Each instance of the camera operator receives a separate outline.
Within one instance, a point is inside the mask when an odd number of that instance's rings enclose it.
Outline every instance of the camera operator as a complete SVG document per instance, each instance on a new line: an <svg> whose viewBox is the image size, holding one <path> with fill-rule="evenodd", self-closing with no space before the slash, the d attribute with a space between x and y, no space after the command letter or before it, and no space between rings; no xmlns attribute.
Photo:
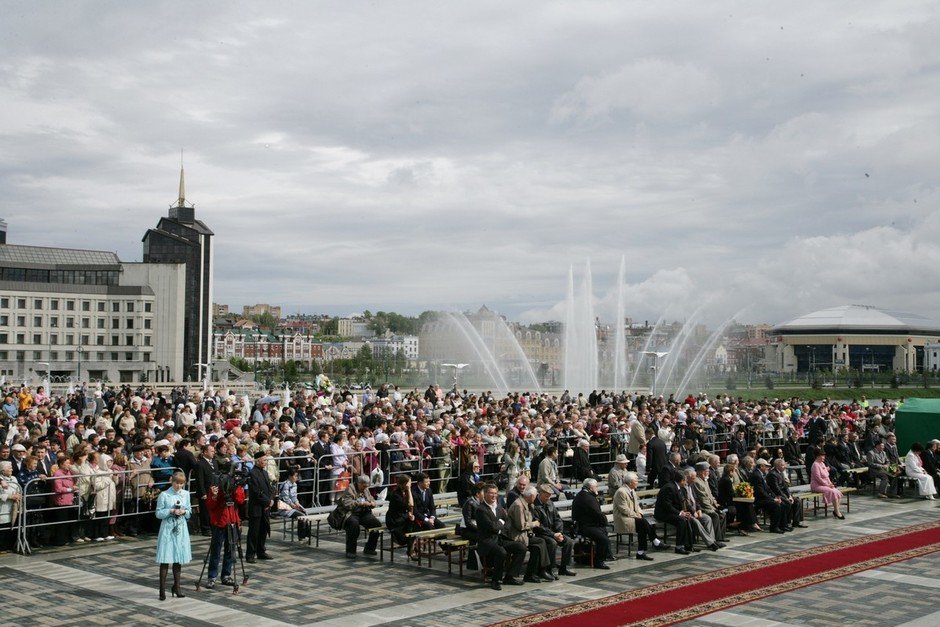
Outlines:
<svg viewBox="0 0 940 627"><path fill-rule="evenodd" d="M267 452L262 449L254 453L255 462L249 473L248 480L248 535L245 562L254 563L256 559L268 560L273 559L265 550L266 539L270 532L269 514L273 503L273 489L269 478L265 470Z"/></svg>
<svg viewBox="0 0 940 627"><path fill-rule="evenodd" d="M226 585L235 585L232 575L233 567L233 545L228 530L233 529L235 534L240 534L240 518L237 510L246 500L245 491L232 476L223 475L217 484L211 487L206 502L208 509L212 535L208 568L208 580L206 587L210 589L214 588L219 569L220 552L222 552L222 561L221 584Z"/></svg>

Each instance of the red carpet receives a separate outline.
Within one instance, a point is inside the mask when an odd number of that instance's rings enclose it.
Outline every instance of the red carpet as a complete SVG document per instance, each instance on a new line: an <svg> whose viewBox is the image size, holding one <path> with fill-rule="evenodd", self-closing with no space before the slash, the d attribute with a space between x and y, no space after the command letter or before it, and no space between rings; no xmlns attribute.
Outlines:
<svg viewBox="0 0 940 627"><path fill-rule="evenodd" d="M501 627L538 624L555 626L668 625L766 597L869 569L927 554L940 550L940 523L926 523L871 536L858 538L675 580L572 605L497 623Z"/></svg>

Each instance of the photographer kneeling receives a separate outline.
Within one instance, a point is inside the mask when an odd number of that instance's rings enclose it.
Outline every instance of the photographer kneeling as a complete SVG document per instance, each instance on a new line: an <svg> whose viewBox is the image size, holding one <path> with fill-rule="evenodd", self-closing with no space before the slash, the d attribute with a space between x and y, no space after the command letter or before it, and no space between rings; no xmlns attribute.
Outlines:
<svg viewBox="0 0 940 627"><path fill-rule="evenodd" d="M206 587L210 589L214 588L219 569L220 553L222 557L222 572L221 584L226 585L235 585L232 575L235 549L229 530L236 534L240 534L240 518L237 510L246 500L244 489L228 475L222 475L216 485L211 486L206 502L212 534L208 567L208 580Z"/></svg>

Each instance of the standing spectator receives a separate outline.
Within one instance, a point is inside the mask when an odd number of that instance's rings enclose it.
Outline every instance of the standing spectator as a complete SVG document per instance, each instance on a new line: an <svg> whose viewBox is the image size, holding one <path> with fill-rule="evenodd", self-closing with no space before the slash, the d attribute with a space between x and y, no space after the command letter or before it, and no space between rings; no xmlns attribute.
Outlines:
<svg viewBox="0 0 940 627"><path fill-rule="evenodd" d="M256 559L268 560L273 559L265 550L266 541L270 531L269 515L273 500L272 484L264 468L267 461L267 454L263 449L259 449L254 456L254 465L249 473L248 484L248 513L249 517L248 536L246 551L246 562L255 563Z"/></svg>
<svg viewBox="0 0 940 627"><path fill-rule="evenodd" d="M65 453L60 453L57 459L57 468L53 475L51 503L53 507L50 511L50 522L58 523L53 527L52 540L52 546L63 546L73 540L72 536L77 518L75 507L75 494L78 489L72 476L72 460Z"/></svg>
<svg viewBox="0 0 940 627"><path fill-rule="evenodd" d="M88 457L88 463L92 470L92 488L94 495L94 518L92 522L95 541L97 542L114 540L114 536L109 534L109 518L116 502L116 489L111 470L107 465L111 458L103 458L98 452L91 452Z"/></svg>
<svg viewBox="0 0 940 627"><path fill-rule="evenodd" d="M19 484L13 473L13 466L11 461L0 461L0 552L8 552L14 548L15 538L14 530L22 496L22 492Z"/></svg>
<svg viewBox="0 0 940 627"><path fill-rule="evenodd" d="M195 470L195 493L198 499L199 511L200 531L203 536L211 535L209 522L208 509L205 504L209 494L209 488L214 485L218 471L218 464L215 460L215 447L211 444L206 444L202 446Z"/></svg>

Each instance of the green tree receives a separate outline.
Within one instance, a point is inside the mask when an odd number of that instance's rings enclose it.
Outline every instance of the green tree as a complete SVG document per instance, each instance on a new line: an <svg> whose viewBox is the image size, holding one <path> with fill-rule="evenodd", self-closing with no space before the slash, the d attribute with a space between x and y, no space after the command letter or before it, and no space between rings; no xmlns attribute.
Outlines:
<svg viewBox="0 0 940 627"><path fill-rule="evenodd" d="M265 312L261 314L252 316L249 318L258 325L262 329L273 330L279 325L279 320L273 316L270 312Z"/></svg>

